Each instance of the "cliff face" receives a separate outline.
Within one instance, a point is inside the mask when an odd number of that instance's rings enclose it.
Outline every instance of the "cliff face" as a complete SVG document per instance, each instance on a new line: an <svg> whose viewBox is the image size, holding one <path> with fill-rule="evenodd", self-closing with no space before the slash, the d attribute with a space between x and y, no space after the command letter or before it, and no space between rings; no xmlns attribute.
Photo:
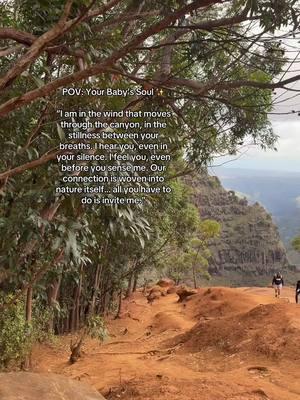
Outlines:
<svg viewBox="0 0 300 400"><path fill-rule="evenodd" d="M264 275L269 274L277 270L282 270L288 263L285 249L281 241L277 228L274 224L271 217L262 206L257 203L253 205L248 205L247 199L241 199L232 191L227 191L222 187L218 178L205 175L200 175L196 177L193 177L189 183L192 184L195 190L194 197L194 202L199 209L201 217L205 219L209 218L214 219L221 223L222 229L220 237L212 242L210 248L213 255L210 265L209 272L213 274L222 275L227 275L231 271L240 272L244 274Z"/></svg>

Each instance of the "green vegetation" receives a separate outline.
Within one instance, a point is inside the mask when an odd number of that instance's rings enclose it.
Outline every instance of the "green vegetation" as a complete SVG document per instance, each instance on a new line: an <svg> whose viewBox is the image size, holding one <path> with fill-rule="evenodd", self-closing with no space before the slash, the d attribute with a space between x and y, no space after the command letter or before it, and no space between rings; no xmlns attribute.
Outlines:
<svg viewBox="0 0 300 400"><path fill-rule="evenodd" d="M300 237L295 237L292 242L292 245L293 249L299 252L300 252Z"/></svg>
<svg viewBox="0 0 300 400"><path fill-rule="evenodd" d="M31 327L26 321L24 311L24 303L18 300L16 303L4 309L1 314L0 323L0 367L9 367L11 363L17 362L24 359L29 354L31 345Z"/></svg>
<svg viewBox="0 0 300 400"><path fill-rule="evenodd" d="M156 1L85 1L8 0L1 3L0 16L0 64L1 116L0 135L1 147L0 170L0 238L1 344L4 354L1 362L7 366L11 360L23 361L29 353L31 346L40 336L32 334L38 325L44 324L43 315L48 315L47 330L59 334L79 331L90 324L102 327L102 319L91 322L91 316L103 317L107 312L116 312L117 305L137 287L140 276L164 264L177 274L171 262L175 256L179 271L176 280L181 279L182 271L191 268L197 285L197 276L205 273L209 260L207 245L210 238L218 234L219 226L212 221L202 221L192 202L193 186L182 182L181 176L204 169L215 156L226 153L234 154L248 141L264 148L275 148L276 138L267 119L272 107L272 90L299 78L278 81L274 78L284 70L287 59L280 39L270 36L274 31L291 23L298 24L298 10L294 2L287 0L271 3L261 0L230 0L220 8L219 1ZM172 160L165 170L164 177L173 190L165 196L148 195L143 203L99 207L82 205L80 196L55 195L55 189L63 177L55 158L63 153L58 147L70 131L59 126L59 110L116 110L167 111L173 113L159 139L168 145ZM137 89L141 87L159 89L153 97L137 96L121 97L62 96L62 87ZM253 32L248 26L257 21L257 29ZM134 198L142 198L139 192Z"/></svg>
<svg viewBox="0 0 300 400"><path fill-rule="evenodd" d="M0 300L4 303L9 304L8 306L2 309L0 317L0 369L12 367L22 364L30 354L32 346L37 342L43 341L52 339L52 333L49 329L50 313L50 309L43 309L35 304L34 304L32 312L32 318L30 322L26 320L26 316L24 312L25 307L25 303L23 299L14 299L15 295L11 294Z"/></svg>
<svg viewBox="0 0 300 400"><path fill-rule="evenodd" d="M213 220L208 219L201 221L196 214L193 220L196 224L192 230L191 224L184 241L170 244L166 249L168 257L164 261L163 268L166 268L166 274L172 278L178 284L188 278L192 271L194 288L198 288L197 277L199 276L203 278L210 279L210 276L207 270L209 265L209 260L211 256L211 253L208 247L210 239L216 238L219 234L221 228L220 224Z"/></svg>

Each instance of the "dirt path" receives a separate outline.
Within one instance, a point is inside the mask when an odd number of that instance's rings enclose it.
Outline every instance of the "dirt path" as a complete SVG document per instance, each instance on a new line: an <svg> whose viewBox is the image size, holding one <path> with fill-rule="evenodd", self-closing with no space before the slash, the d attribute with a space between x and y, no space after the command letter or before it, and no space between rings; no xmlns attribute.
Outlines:
<svg viewBox="0 0 300 400"><path fill-rule="evenodd" d="M284 341L289 339L299 347L300 339L300 308L284 299L274 299L272 289L244 288L237 289L215 288L209 290L203 289L186 303L179 304L175 294L164 297L149 305L142 293L137 293L127 302L123 318L109 321L110 340L101 346L94 340L88 341L83 358L73 365L68 364L70 337L63 338L58 346L37 348L34 354L35 370L41 372L55 372L88 382L109 399L166 400L199 400L231 400L300 400L300 379L298 354L294 353ZM274 335L273 318L276 323L285 325L278 333L281 342L276 347L273 341ZM286 289L282 297L293 299L293 289ZM278 348L284 356L277 357ZM265 333L266 343L261 340ZM277 312L285 314L282 318Z"/></svg>

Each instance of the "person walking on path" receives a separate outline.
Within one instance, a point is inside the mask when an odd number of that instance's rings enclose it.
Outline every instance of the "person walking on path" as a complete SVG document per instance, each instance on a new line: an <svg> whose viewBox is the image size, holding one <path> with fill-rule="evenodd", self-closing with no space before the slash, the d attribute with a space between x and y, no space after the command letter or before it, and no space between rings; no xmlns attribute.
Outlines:
<svg viewBox="0 0 300 400"><path fill-rule="evenodd" d="M274 276L273 278L272 285L275 290L275 297L280 297L282 288L284 284L283 278L280 272L277 272Z"/></svg>
<svg viewBox="0 0 300 400"><path fill-rule="evenodd" d="M298 280L296 286L296 291L295 298L297 305L298 303L298 298L300 294L300 280Z"/></svg>

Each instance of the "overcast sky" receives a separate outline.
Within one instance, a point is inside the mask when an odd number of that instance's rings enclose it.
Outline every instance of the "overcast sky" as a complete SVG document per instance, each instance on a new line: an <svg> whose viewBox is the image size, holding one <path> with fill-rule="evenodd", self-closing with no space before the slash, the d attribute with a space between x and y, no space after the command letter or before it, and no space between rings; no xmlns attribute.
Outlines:
<svg viewBox="0 0 300 400"><path fill-rule="evenodd" d="M281 115L271 116L271 119L274 132L279 136L278 142L276 146L278 151L277 152L269 150L265 151L255 147L249 147L243 150L239 158L235 157L224 157L215 161L215 166L224 163L223 167L271 170L294 171L300 172L300 116L297 115L300 110L300 94L296 98L287 102L287 103L276 106L274 111L283 112L294 109L297 111L294 115ZM298 83L299 88L300 90L300 83Z"/></svg>
<svg viewBox="0 0 300 400"><path fill-rule="evenodd" d="M224 167L269 170L295 171L300 172L300 117L297 119L292 120L283 118L272 122L273 128L275 133L280 136L278 142L277 147L278 151L277 152L269 150L265 151L258 148L249 147L240 157L237 161L234 157L225 157L221 160L218 160L216 164L219 164L225 162Z"/></svg>
<svg viewBox="0 0 300 400"><path fill-rule="evenodd" d="M284 113L294 110L295 114L285 115L270 115L270 119L275 133L279 138L277 145L278 152L269 150L265 151L252 147L243 150L237 161L235 157L226 157L215 160L214 166L224 163L223 167L252 169L271 170L294 171L300 172L300 114L300 86L299 81L288 86L294 90L299 90L299 92L289 91L277 90L274 98L275 104L273 113ZM290 60L295 58L294 62L284 77L284 80L299 73L300 69L300 37L298 34L296 38L292 38L285 42Z"/></svg>

